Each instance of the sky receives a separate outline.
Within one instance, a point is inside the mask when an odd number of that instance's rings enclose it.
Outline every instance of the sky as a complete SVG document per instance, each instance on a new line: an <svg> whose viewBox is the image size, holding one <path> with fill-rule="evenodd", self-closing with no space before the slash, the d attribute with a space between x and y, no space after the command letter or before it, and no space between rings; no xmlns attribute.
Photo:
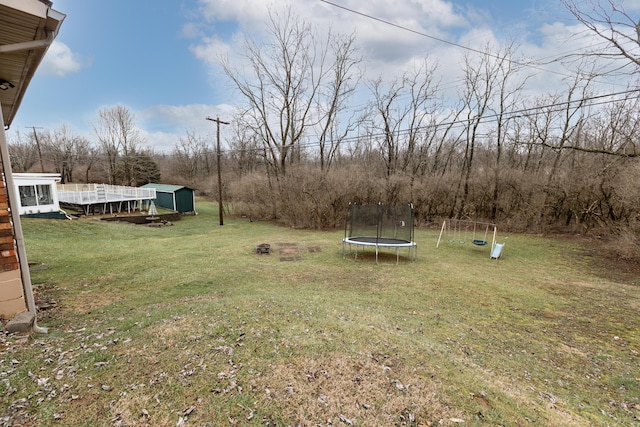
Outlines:
<svg viewBox="0 0 640 427"><path fill-rule="evenodd" d="M215 124L205 118L209 116L229 121L241 99L219 67L218 58L227 54L233 62L241 54L243 36L260 37L270 10L280 10L288 4L299 17L309 20L319 31L329 28L341 34L355 34L366 78L387 77L399 74L415 61L427 57L437 63L443 86L453 91L465 52L461 46L477 49L509 43L518 44L518 60L543 60L568 52L577 52L589 45L584 30L556 0L380 0L270 0L53 0L53 8L66 16L59 33L34 77L8 133L9 139L32 131L32 127L53 131L64 124L73 132L95 141L94 127L101 109L123 105L131 111L146 141L145 146L157 152L170 152L178 140L190 130L207 137L215 135ZM536 70L528 83L530 90L544 92L561 86L562 74L552 64ZM640 11L640 0L622 0L625 9L637 16ZM226 137L223 125L222 140Z"/></svg>

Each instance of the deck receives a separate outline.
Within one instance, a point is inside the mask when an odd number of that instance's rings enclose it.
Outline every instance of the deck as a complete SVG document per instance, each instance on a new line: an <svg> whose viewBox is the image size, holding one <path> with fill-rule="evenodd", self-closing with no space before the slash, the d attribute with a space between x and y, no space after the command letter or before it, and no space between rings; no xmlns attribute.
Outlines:
<svg viewBox="0 0 640 427"><path fill-rule="evenodd" d="M58 184L57 190L59 203L65 205L81 210L85 215L94 214L109 214L142 210L145 205L148 206L152 200L156 199L156 188L146 188L122 186L118 186L106 184Z"/></svg>

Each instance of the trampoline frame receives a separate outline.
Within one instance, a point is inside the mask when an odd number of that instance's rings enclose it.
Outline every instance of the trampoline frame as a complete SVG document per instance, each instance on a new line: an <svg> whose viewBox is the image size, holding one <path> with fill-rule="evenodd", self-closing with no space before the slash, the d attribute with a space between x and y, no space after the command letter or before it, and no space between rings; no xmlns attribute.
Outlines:
<svg viewBox="0 0 640 427"><path fill-rule="evenodd" d="M343 258L345 258L347 253L347 246L349 246L349 252L351 252L351 247L355 246L355 260L357 260L359 247L363 250L367 247L375 247L375 254L376 264L379 264L379 258L380 248L386 248L395 249L396 259L396 265L399 265L399 253L400 249L408 249L408 255L412 262L415 262L417 258L417 243L413 241L413 207L409 205L411 218L399 218L398 225L401 227L410 227L409 232L411 240L401 239L389 237L383 237L387 232L382 225L382 212L385 206L381 204L377 204L377 214L376 235L368 236L352 236L351 233L353 231L352 226L354 204L350 204L350 210L345 223L345 236L343 239ZM373 206L368 207L373 209Z"/></svg>

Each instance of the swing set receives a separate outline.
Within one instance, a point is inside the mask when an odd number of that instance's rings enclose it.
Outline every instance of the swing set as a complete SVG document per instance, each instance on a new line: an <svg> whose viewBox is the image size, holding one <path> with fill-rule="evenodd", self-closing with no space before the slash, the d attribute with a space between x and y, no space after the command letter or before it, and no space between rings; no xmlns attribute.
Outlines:
<svg viewBox="0 0 640 427"><path fill-rule="evenodd" d="M451 219L444 219L436 247L438 248L443 237L450 243L466 244L468 242L478 246L485 246L489 244L488 238L491 234L491 258L498 258L500 255L495 256L497 229L496 224L490 223L467 220ZM500 247L500 253L503 246L503 243Z"/></svg>

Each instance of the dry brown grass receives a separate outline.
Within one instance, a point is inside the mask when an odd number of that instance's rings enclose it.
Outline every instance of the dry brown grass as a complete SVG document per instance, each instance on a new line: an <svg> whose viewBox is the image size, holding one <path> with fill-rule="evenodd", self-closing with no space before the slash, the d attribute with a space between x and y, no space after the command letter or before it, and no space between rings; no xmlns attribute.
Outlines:
<svg viewBox="0 0 640 427"><path fill-rule="evenodd" d="M270 369L253 380L252 387L265 405L275 405L290 419L293 425L312 426L333 424L356 425L416 425L420 426L447 425L461 419L461 412L454 409L447 403L438 381L425 376L414 367L404 366L396 360L382 355L361 355L352 357L341 354L335 354L314 358L296 358L269 367Z"/></svg>
<svg viewBox="0 0 640 427"><path fill-rule="evenodd" d="M630 228L624 228L618 232L611 242L608 242L606 246L612 253L624 260L637 262L640 261L640 236Z"/></svg>

